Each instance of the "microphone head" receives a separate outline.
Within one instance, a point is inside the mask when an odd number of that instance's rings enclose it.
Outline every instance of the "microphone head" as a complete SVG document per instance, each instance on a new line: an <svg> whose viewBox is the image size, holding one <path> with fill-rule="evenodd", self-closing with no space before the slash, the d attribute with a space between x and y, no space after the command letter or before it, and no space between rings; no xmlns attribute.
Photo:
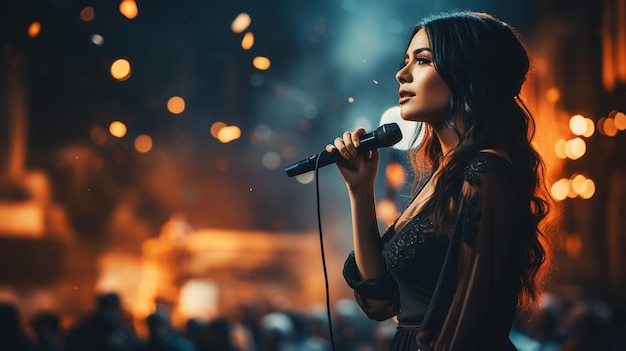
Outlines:
<svg viewBox="0 0 626 351"><path fill-rule="evenodd" d="M399 142L402 138L402 133L398 124L396 123L390 123L388 124L384 124L377 128L376 133L376 137L379 147L386 147L391 146Z"/></svg>

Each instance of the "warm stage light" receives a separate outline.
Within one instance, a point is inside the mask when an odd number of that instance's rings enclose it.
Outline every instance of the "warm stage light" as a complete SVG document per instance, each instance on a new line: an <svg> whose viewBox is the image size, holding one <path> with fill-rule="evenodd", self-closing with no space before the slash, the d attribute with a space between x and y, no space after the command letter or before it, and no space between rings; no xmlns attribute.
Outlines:
<svg viewBox="0 0 626 351"><path fill-rule="evenodd" d="M565 152L568 158L573 159L571 160L576 160L582 157L586 152L586 145L585 141L581 138L575 138L566 142Z"/></svg>
<svg viewBox="0 0 626 351"><path fill-rule="evenodd" d="M567 142L567 141L563 139L559 139L555 144L554 150L556 155L561 159L563 159L567 158L566 148Z"/></svg>
<svg viewBox="0 0 626 351"><path fill-rule="evenodd" d="M595 125L592 119L588 118L585 118L585 123L586 121L587 126L584 133L581 135L588 138L592 136L594 134L595 130Z"/></svg>
<svg viewBox="0 0 626 351"><path fill-rule="evenodd" d="M251 24L251 20L250 16L246 13L240 13L235 19L232 23L231 26L231 30L235 33L241 33L247 29L250 25Z"/></svg>
<svg viewBox="0 0 626 351"><path fill-rule="evenodd" d="M116 79L120 81L125 81L130 77L131 73L131 67L129 61L125 59L121 58L113 62L110 69L111 75Z"/></svg>
<svg viewBox="0 0 626 351"><path fill-rule="evenodd" d="M248 50L252 48L254 44L254 37L253 33L249 32L247 32L244 36L241 43L241 47L245 50Z"/></svg>
<svg viewBox="0 0 626 351"><path fill-rule="evenodd" d="M392 188L397 189L401 189L406 183L407 173L405 169L397 162L391 162L386 168L386 178L388 183Z"/></svg>
<svg viewBox="0 0 626 351"><path fill-rule="evenodd" d="M614 124L615 126L618 130L622 131L626 130L626 114L625 114L621 112L617 112L614 116Z"/></svg>
<svg viewBox="0 0 626 351"><path fill-rule="evenodd" d="M603 123L602 126L604 134L607 136L613 137L613 136L617 135L618 130L616 126L614 118L605 118Z"/></svg>
<svg viewBox="0 0 626 351"><path fill-rule="evenodd" d="M145 153L149 152L152 148L153 144L151 137L147 135L139 135L135 140L134 145L136 150L141 153Z"/></svg>
<svg viewBox="0 0 626 351"><path fill-rule="evenodd" d="M28 29L28 35L30 38L34 38L39 35L39 34L41 30L41 24L38 22L32 22Z"/></svg>
<svg viewBox="0 0 626 351"><path fill-rule="evenodd" d="M397 218L398 214L397 206L395 204L391 199L386 198L380 201L376 206L376 212L378 217L383 223L390 224Z"/></svg>
<svg viewBox="0 0 626 351"><path fill-rule="evenodd" d="M122 14L129 19L134 19L138 14L138 9L135 0L124 0L120 3L119 8L119 10L121 14Z"/></svg>
<svg viewBox="0 0 626 351"><path fill-rule="evenodd" d="M258 56L253 59L253 66L259 70L268 70L270 67L271 63L268 57Z"/></svg>
<svg viewBox="0 0 626 351"><path fill-rule="evenodd" d="M569 191L569 180L564 178L562 178L553 184L550 190L552 190L550 192L553 198L558 201L564 200L567 196Z"/></svg>
<svg viewBox="0 0 626 351"><path fill-rule="evenodd" d="M558 88L554 87L550 88L546 91L546 98L549 102L554 103L556 103L560 98L560 92Z"/></svg>
<svg viewBox="0 0 626 351"><path fill-rule="evenodd" d="M219 134L219 132L222 128L226 127L226 124L223 122L220 121L213 123L210 129L210 132L213 137L217 139Z"/></svg>
<svg viewBox="0 0 626 351"><path fill-rule="evenodd" d="M571 132L576 135L581 135L585 134L587 127L587 123L585 119L586 118L581 115L575 115L570 118L569 125Z"/></svg>
<svg viewBox="0 0 626 351"><path fill-rule="evenodd" d="M83 8L80 13L80 16L83 21L88 22L92 21L95 17L95 15L94 8L90 6Z"/></svg>
<svg viewBox="0 0 626 351"><path fill-rule="evenodd" d="M182 113L185 109L185 100L182 98L178 96L173 96L168 100L167 105L168 110L173 114L178 114Z"/></svg>
<svg viewBox="0 0 626 351"><path fill-rule="evenodd" d="M115 121L110 124L109 128L109 132L114 136L118 138L121 138L125 136L127 132L127 128L123 122L119 121Z"/></svg>
<svg viewBox="0 0 626 351"><path fill-rule="evenodd" d="M580 188L580 192L579 194L582 199L588 199L592 197L595 193L595 183L590 179L586 179L581 183Z"/></svg>
<svg viewBox="0 0 626 351"><path fill-rule="evenodd" d="M228 143L235 140L239 139L241 135L241 131L239 127L235 126L228 126L221 128L218 133L218 140L223 143Z"/></svg>

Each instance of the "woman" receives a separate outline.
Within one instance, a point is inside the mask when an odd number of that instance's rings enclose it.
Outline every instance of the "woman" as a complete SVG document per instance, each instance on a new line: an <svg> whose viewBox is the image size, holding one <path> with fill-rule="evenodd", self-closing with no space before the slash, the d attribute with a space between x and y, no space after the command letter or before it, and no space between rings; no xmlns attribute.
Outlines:
<svg viewBox="0 0 626 351"><path fill-rule="evenodd" d="M325 149L329 152L338 152L345 158L337 165L347 185L352 211L354 250L345 262L344 275L362 309L372 319L383 320L396 316L399 324L390 350L516 350L508 337L511 325L518 308L527 306L539 296L539 283L548 254L539 225L548 213L548 201L542 179L542 160L531 145L534 129L533 118L518 97L529 67L529 58L514 29L488 14L471 12L449 12L427 18L414 28L401 68L397 73L402 118L424 126L424 139L409 152L416 178L413 200L380 238L375 209L374 184L379 158L379 152L357 153L359 138L366 131L361 128L345 133Z"/></svg>

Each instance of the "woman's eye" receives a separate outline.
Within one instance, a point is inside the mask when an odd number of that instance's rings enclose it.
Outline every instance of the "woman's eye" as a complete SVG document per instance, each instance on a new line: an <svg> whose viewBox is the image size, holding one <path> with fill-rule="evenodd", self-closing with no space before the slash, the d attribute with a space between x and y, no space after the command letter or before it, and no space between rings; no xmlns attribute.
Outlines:
<svg viewBox="0 0 626 351"><path fill-rule="evenodd" d="M420 65L429 64L431 63L431 60L427 58L423 57L416 57L416 59L415 59Z"/></svg>

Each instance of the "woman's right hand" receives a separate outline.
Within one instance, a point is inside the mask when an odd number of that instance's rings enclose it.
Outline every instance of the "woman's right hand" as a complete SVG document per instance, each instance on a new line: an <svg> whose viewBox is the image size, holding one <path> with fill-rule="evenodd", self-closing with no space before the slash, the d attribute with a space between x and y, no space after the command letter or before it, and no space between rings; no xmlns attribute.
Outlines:
<svg viewBox="0 0 626 351"><path fill-rule="evenodd" d="M326 151L330 153L335 152L339 152L344 159L336 164L347 185L348 189L352 191L368 187L373 187L378 167L379 155L379 151L375 149L368 152L357 153L357 149L360 144L360 137L366 133L365 128L357 128L352 132L346 131L342 137L338 137L334 140L334 144L327 144Z"/></svg>

